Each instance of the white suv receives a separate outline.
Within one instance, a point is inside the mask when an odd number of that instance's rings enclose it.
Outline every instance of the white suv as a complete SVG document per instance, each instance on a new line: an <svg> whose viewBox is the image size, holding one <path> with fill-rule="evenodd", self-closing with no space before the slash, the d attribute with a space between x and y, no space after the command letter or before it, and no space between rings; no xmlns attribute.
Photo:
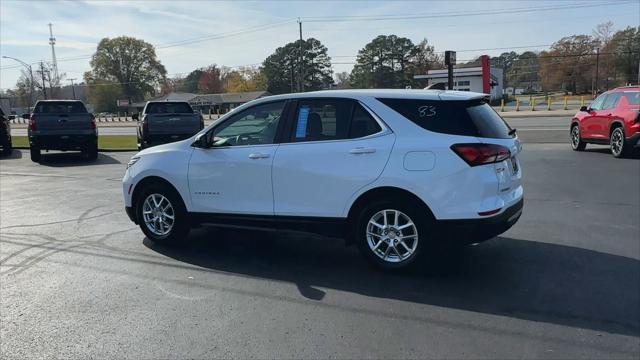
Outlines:
<svg viewBox="0 0 640 360"><path fill-rule="evenodd" d="M520 166L517 156L522 149L515 133L478 93L431 90L344 90L270 96L250 102L236 109L189 139L144 150L131 158L122 182L126 212L150 240L167 243L184 242L191 227L206 224L224 226L298 230L345 238L347 242L357 244L365 257L378 266L390 269L407 267L432 251L435 245L474 243L495 237L510 228L521 215L523 203Z"/></svg>

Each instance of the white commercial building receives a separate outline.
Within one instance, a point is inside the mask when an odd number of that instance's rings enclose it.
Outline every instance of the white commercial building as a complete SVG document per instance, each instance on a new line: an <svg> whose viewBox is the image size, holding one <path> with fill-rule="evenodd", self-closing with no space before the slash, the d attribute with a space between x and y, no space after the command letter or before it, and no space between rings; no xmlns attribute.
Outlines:
<svg viewBox="0 0 640 360"><path fill-rule="evenodd" d="M481 56L481 66L477 67L459 68L454 68L453 72L454 90L476 92L490 94L493 101L501 98L503 94L503 69L489 66L489 56ZM427 86L439 83L443 83L446 85L448 81L448 73L445 68L440 70L430 70L424 75L415 75L413 79L420 79L427 80Z"/></svg>

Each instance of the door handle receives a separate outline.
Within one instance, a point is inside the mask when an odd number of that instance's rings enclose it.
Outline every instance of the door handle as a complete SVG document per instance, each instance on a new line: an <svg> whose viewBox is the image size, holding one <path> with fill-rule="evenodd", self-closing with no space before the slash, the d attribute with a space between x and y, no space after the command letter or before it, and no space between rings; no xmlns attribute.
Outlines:
<svg viewBox="0 0 640 360"><path fill-rule="evenodd" d="M251 159L260 159L269 158L270 155L269 154L259 153L253 153L248 156Z"/></svg>
<svg viewBox="0 0 640 360"><path fill-rule="evenodd" d="M349 152L352 154L364 154L375 153L376 151L376 149L372 148L359 147L357 148L351 149Z"/></svg>

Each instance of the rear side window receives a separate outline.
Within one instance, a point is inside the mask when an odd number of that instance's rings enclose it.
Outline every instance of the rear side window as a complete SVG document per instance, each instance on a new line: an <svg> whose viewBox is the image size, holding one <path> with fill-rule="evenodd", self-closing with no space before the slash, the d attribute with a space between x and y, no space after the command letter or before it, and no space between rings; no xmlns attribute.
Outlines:
<svg viewBox="0 0 640 360"><path fill-rule="evenodd" d="M34 113L56 113L65 114L84 113L88 113L83 103L81 102L60 101L60 102L51 101L49 102L38 102L34 109Z"/></svg>
<svg viewBox="0 0 640 360"><path fill-rule="evenodd" d="M153 103L149 103L147 106L146 113L149 114L160 114L183 113L193 113L191 106L185 102L157 102Z"/></svg>
<svg viewBox="0 0 640 360"><path fill-rule="evenodd" d="M306 99L300 100L295 115L295 128L293 134L293 142L349 139L364 137L381 131L381 127L361 105L354 101L345 99L329 98L327 99Z"/></svg>
<svg viewBox="0 0 640 360"><path fill-rule="evenodd" d="M640 92L636 91L637 92L629 92L625 91L622 96L624 96L626 99L629 105L640 105Z"/></svg>
<svg viewBox="0 0 640 360"><path fill-rule="evenodd" d="M509 125L487 104L481 100L461 101L444 101L409 99L377 99L387 106L424 129L435 132L456 135L471 136L489 138L511 138Z"/></svg>

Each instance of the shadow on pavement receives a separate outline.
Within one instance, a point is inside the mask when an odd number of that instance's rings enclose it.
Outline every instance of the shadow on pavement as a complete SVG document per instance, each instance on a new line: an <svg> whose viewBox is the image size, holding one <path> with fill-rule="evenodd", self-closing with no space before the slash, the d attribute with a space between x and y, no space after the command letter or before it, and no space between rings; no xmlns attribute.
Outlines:
<svg viewBox="0 0 640 360"><path fill-rule="evenodd" d="M112 164L120 163L119 161L112 157L103 153L99 153L97 160L89 160L84 157L81 152L56 152L50 153L42 152L41 160L39 164L44 166L57 167L86 166Z"/></svg>
<svg viewBox="0 0 640 360"><path fill-rule="evenodd" d="M589 146L591 145L587 145L587 148L583 151L590 153L599 153L607 155L613 157L613 156L609 147L599 147L595 148ZM619 159L622 160L639 160L640 158L640 149L635 149L635 151L632 151L629 156L628 156L623 159Z"/></svg>
<svg viewBox="0 0 640 360"><path fill-rule="evenodd" d="M12 154L4 155L0 154L0 160L20 159L22 158L22 152L15 149L13 149L11 153Z"/></svg>
<svg viewBox="0 0 640 360"><path fill-rule="evenodd" d="M357 293L372 297L385 298L511 317L528 320L636 336L640 335L640 260L575 247L501 237L440 260L423 270L408 274L390 274L373 269L364 262L353 247L345 248L342 240L311 236L202 228L192 232L188 242L178 248L158 245L145 238L144 244L154 251L182 262L213 270L243 276L295 283L302 295L312 300L321 301L326 294L321 288Z"/></svg>

